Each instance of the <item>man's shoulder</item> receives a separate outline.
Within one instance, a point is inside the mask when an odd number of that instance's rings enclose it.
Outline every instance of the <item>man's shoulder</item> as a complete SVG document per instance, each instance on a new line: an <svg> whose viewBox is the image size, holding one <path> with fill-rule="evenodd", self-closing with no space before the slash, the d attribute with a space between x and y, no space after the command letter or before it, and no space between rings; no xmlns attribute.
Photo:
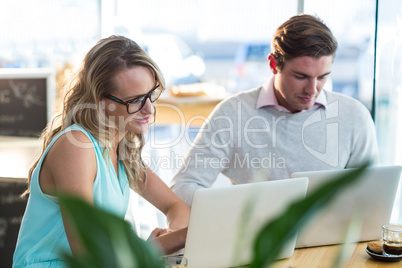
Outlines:
<svg viewBox="0 0 402 268"><path fill-rule="evenodd" d="M337 105L339 108L339 113L342 114L346 114L349 118L350 116L355 117L365 117L370 116L370 112L368 108L361 102L358 100L346 95L337 92L325 91L327 98L327 106L333 104L337 103Z"/></svg>
<svg viewBox="0 0 402 268"><path fill-rule="evenodd" d="M333 102L338 101L339 101L344 105L345 105L358 108L361 109L361 108L365 108L364 104L358 100L349 96L345 95L341 93L329 91L325 91L327 98L328 105L329 104Z"/></svg>
<svg viewBox="0 0 402 268"><path fill-rule="evenodd" d="M261 88L261 86L255 88L239 92L229 97L222 101L219 105L221 109L228 108L234 108L240 106L238 105L250 107L256 109L256 105L257 101Z"/></svg>

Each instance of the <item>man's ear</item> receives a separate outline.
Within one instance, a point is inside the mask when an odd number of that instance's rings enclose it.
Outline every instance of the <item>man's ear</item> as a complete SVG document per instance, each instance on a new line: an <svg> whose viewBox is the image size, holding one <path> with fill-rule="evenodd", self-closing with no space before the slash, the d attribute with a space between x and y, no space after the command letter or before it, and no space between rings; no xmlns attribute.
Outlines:
<svg viewBox="0 0 402 268"><path fill-rule="evenodd" d="M268 56L268 60L269 66L271 70L274 75L278 73L276 66L276 59L274 55L273 54L269 54Z"/></svg>

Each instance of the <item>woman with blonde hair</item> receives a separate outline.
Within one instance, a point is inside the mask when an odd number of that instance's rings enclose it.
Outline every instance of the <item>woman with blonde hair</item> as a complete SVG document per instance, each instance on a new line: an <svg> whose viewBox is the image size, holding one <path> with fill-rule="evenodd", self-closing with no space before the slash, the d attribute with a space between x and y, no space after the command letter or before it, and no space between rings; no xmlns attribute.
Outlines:
<svg viewBox="0 0 402 268"><path fill-rule="evenodd" d="M151 236L164 253L170 253L184 247L190 208L169 189L159 177L146 167L141 157L141 152L144 145L144 134L149 128L155 113L154 103L165 89L164 80L158 67L143 49L130 39L119 36L112 36L99 41L86 55L83 64L66 95L62 112L58 114L42 133L43 149L41 156L30 170L28 191L29 195L28 204L22 222L13 261L13 267L41 267L45 265L51 267L59 267L65 265L59 253L65 251L77 254L82 250L58 202L58 194L62 193L77 196L93 204L123 218L128 206L130 187L140 194L167 216L168 228L175 231L165 234L167 230L155 229Z"/></svg>

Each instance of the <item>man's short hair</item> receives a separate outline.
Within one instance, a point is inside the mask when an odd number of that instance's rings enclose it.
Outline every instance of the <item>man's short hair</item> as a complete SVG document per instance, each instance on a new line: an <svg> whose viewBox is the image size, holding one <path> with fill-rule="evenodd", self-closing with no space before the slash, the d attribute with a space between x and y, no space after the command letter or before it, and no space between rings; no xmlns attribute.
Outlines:
<svg viewBox="0 0 402 268"><path fill-rule="evenodd" d="M297 57L304 56L308 56L318 58L331 55L334 56L337 48L337 41L328 27L317 17L304 14L291 17L290 19L277 28L274 34L271 45L271 53L276 57L276 67L281 71L286 62Z"/></svg>

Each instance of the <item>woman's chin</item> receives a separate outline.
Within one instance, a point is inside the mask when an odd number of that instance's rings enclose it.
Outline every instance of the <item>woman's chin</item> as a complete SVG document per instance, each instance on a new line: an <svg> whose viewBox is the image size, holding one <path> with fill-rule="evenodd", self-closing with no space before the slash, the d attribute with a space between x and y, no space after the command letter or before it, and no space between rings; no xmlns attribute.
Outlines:
<svg viewBox="0 0 402 268"><path fill-rule="evenodd" d="M131 132L138 134L143 134L147 132L150 128L150 124L149 122L145 123L140 123L136 122L130 126L128 130Z"/></svg>

